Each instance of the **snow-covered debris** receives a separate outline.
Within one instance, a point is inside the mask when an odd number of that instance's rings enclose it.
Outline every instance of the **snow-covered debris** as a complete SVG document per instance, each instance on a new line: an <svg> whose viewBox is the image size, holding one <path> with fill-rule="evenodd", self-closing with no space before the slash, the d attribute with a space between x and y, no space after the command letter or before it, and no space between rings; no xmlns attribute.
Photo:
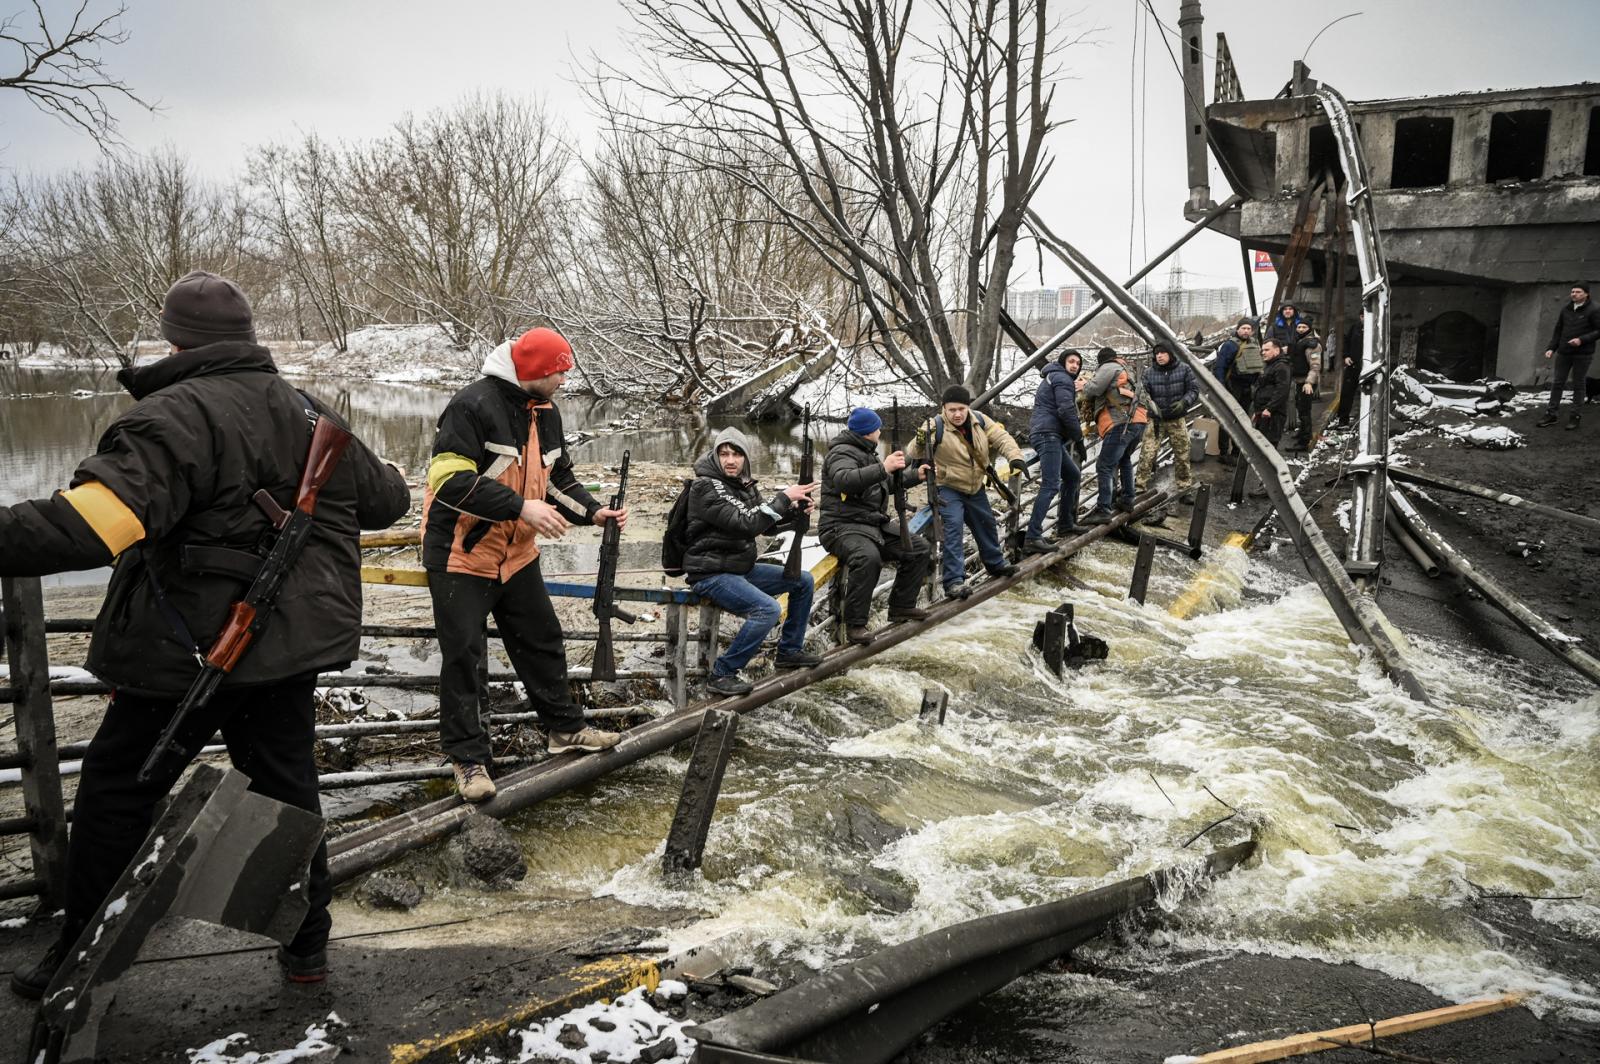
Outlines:
<svg viewBox="0 0 1600 1064"><path fill-rule="evenodd" d="M1445 434L1465 442L1468 446L1485 449L1502 450L1514 449L1525 446L1526 441L1522 435L1503 425L1485 426L1445 425L1440 427Z"/></svg>
<svg viewBox="0 0 1600 1064"><path fill-rule="evenodd" d="M340 352L331 341L306 352L275 355L281 369L288 373L394 382L464 382L476 378L486 350L460 348L442 326L435 324L412 325L368 325L347 335L347 351Z"/></svg>
<svg viewBox="0 0 1600 1064"><path fill-rule="evenodd" d="M649 991L641 986L607 1003L591 1003L517 1033L521 1041L519 1055L504 1064L551 1060L588 1064L605 1061L616 1064L649 1060L672 1064L686 1064L695 1049L695 1043L683 1033L691 1021L673 1019L656 1010ZM683 982L663 980L653 997L662 1000L675 1000L688 992ZM476 1064L489 1064L485 1058Z"/></svg>
<svg viewBox="0 0 1600 1064"><path fill-rule="evenodd" d="M330 1062L340 1054L341 1048L329 1041L329 1032L346 1025L336 1012L330 1012L325 1020L309 1025L305 1031L305 1036L295 1047L274 1051L245 1050L237 1054L231 1051L237 1048L241 1049L249 1043L249 1036L242 1032L233 1033L196 1049L188 1050L188 1064L290 1064L294 1062Z"/></svg>
<svg viewBox="0 0 1600 1064"><path fill-rule="evenodd" d="M1340 502L1335 511L1335 516L1342 530L1348 534L1351 530L1350 518L1353 507L1353 500L1347 499Z"/></svg>

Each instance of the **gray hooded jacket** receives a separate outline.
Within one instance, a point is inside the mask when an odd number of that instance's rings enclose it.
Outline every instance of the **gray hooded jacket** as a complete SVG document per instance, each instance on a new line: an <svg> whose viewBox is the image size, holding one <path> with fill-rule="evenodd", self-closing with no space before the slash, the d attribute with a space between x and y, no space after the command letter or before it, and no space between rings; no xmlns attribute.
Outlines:
<svg viewBox="0 0 1600 1064"><path fill-rule="evenodd" d="M690 584L717 573L749 574L758 555L757 539L784 526L794 514L794 504L781 491L764 504L756 485L748 440L738 429L728 428L718 433L709 452L695 462L695 478L690 488L684 569ZM738 478L724 475L715 451L725 443L735 445L745 456L744 466Z"/></svg>

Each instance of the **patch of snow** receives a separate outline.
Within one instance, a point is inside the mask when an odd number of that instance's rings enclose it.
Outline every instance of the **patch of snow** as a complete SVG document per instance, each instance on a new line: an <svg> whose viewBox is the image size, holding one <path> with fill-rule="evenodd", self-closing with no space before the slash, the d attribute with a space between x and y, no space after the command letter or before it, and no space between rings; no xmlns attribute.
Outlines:
<svg viewBox="0 0 1600 1064"><path fill-rule="evenodd" d="M340 352L331 341L307 351L276 354L275 359L285 373L335 377L348 377L387 382L442 383L466 382L475 379L487 350L474 347L462 349L439 324L390 325L373 324L354 331L347 335L347 350Z"/></svg>
<svg viewBox="0 0 1600 1064"><path fill-rule="evenodd" d="M1335 510L1335 516L1342 530L1348 534L1351 530L1350 518L1353 507L1353 500L1345 499L1339 503Z"/></svg>
<svg viewBox="0 0 1600 1064"><path fill-rule="evenodd" d="M164 843L164 836L156 836L151 851L144 860L139 863L133 870L133 874L136 879L148 868L153 867L159 860Z"/></svg>
<svg viewBox="0 0 1600 1064"><path fill-rule="evenodd" d="M1503 425L1483 426L1446 425L1441 427L1444 433L1463 442L1472 447L1497 450L1506 450L1519 448L1525 446L1526 442L1522 435Z"/></svg>
<svg viewBox="0 0 1600 1064"><path fill-rule="evenodd" d="M1203 1058L1190 1055L1171 1055L1164 1059L1163 1064L1198 1064Z"/></svg>
<svg viewBox="0 0 1600 1064"><path fill-rule="evenodd" d="M103 919L109 920L121 915L127 908L128 902L127 895L123 894L107 905Z"/></svg>
<svg viewBox="0 0 1600 1064"><path fill-rule="evenodd" d="M31 917L27 916L23 916L4 920L0 920L0 929L7 930L18 929L27 926L31 921Z"/></svg>
<svg viewBox="0 0 1600 1064"><path fill-rule="evenodd" d="M660 1059L666 1064L686 1064L695 1049L695 1042L683 1033L693 1022L674 1020L657 1011L650 1002L648 989L639 987L605 1004L596 1002L520 1031L520 1051L514 1063L551 1060L582 1064L592 1064L597 1058L619 1064L637 1061L643 1050L670 1038L676 1043L676 1053ZM569 1024L582 1034L585 1045L581 1048L571 1048L557 1039ZM663 989L670 983L673 996L687 992L687 987L676 981L663 981ZM593 1025L593 1019L613 1028L607 1031ZM489 1060L480 1060L477 1064L489 1064Z"/></svg>
<svg viewBox="0 0 1600 1064"><path fill-rule="evenodd" d="M287 1049L261 1052L248 1049L237 1055L229 1051L236 1047L242 1048L249 1043L249 1036L242 1032L236 1032L195 1049L188 1050L188 1064L289 1064L296 1061L330 1061L340 1054L340 1047L327 1040L329 1031L346 1025L334 1011L325 1020L309 1025L305 1031L305 1037L295 1046Z"/></svg>

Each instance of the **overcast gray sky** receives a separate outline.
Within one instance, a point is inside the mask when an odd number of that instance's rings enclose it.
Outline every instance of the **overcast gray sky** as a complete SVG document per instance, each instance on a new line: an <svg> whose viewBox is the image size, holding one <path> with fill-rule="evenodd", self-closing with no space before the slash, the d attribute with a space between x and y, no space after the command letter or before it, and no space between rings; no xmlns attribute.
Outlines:
<svg viewBox="0 0 1600 1064"><path fill-rule="evenodd" d="M482 89L541 95L581 141L589 119L572 78L572 57L593 51L619 56L629 26L621 0L273 0L261 3L219 3L213 0L127 0L129 42L110 55L113 70L163 108L155 117L122 107L124 138L136 149L171 144L202 172L221 177L239 172L247 147L312 129L334 140L377 135L406 111L426 111ZM1600 74L1593 0L1360 0L1206 1L1204 39L1209 52L1218 30L1226 32L1247 96L1272 96L1321 28L1340 15L1363 11L1325 31L1306 58L1314 73L1354 100L1580 82ZM1136 0L1088 0L1076 6L1057 3L1077 31L1095 29L1095 41L1060 56L1064 79L1057 96L1058 117L1073 119L1054 134L1055 165L1038 206L1041 214L1111 273L1123 274L1138 265L1186 228L1180 211L1186 198L1181 83L1143 5ZM86 138L33 111L17 92L0 92L0 167L29 174L94 163L96 152ZM1236 244L1206 233L1182 257L1192 283L1236 285L1241 275ZM1175 27L1179 0L1153 0L1156 14ZM1065 272L1046 261L1046 284L1068 281ZM1030 249L1024 287L1039 278ZM19 0L0 0L0 11L20 10ZM1213 167L1213 190L1227 191ZM66 7L68 0L45 0L47 8ZM1134 150L1142 151L1143 167L1132 166Z"/></svg>

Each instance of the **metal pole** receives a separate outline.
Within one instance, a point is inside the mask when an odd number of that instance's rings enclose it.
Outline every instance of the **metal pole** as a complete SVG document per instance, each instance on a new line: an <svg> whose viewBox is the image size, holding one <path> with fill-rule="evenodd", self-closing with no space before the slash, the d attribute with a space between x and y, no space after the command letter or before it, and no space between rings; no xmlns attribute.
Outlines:
<svg viewBox="0 0 1600 1064"><path fill-rule="evenodd" d="M1129 600L1143 605L1146 598L1150 573L1154 558L1155 542L1149 535L1141 535L1132 574L1128 596Z"/></svg>
<svg viewBox="0 0 1600 1064"><path fill-rule="evenodd" d="M686 773L682 790L663 853L662 870L665 875L681 874L700 867L708 834L728 762L731 758L739 717L736 713L713 708L703 717Z"/></svg>
<svg viewBox="0 0 1600 1064"><path fill-rule="evenodd" d="M1416 541L1395 513L1395 508L1391 507L1386 522L1389 531L1427 577L1431 579L1439 577L1441 571L1439 563Z"/></svg>
<svg viewBox="0 0 1600 1064"><path fill-rule="evenodd" d="M1254 285L1253 267L1249 250L1241 240L1240 249L1244 273L1245 289L1247 294L1251 320L1258 321L1260 317Z"/></svg>
<svg viewBox="0 0 1600 1064"><path fill-rule="evenodd" d="M1207 522L1211 487L1209 483L1203 483L1197 488L1195 501L1192 508L1187 540L1192 558L1198 560L1202 554L1205 528Z"/></svg>
<svg viewBox="0 0 1600 1064"><path fill-rule="evenodd" d="M1444 490L1477 497L1508 506L1538 513L1594 531L1600 531L1600 520L1531 501L1522 497L1466 482L1438 476L1408 467L1393 466L1388 473L1392 479L1424 485Z"/></svg>
<svg viewBox="0 0 1600 1064"><path fill-rule="evenodd" d="M681 603L674 602L668 605L666 620L668 636L667 658L668 680L668 693L673 706L681 710L687 703L687 679L688 665L687 654L689 642L687 607Z"/></svg>
<svg viewBox="0 0 1600 1064"><path fill-rule="evenodd" d="M999 382L986 390L973 401L972 406L980 409L991 402L1025 374L1043 363L1060 345L1083 328L1109 306L1102 298L1038 347L1033 354ZM1153 270L1218 218L1242 204L1246 197L1235 195L1198 218L1192 227L1127 280L1123 287L1130 287Z"/></svg>
<svg viewBox="0 0 1600 1064"><path fill-rule="evenodd" d="M3 600L5 642L21 771L24 811L33 822L30 841L33 877L41 882L42 905L52 911L64 901L67 845L67 831L49 679L48 649L45 636L42 586L38 577L16 578L0 578L0 596Z"/></svg>

